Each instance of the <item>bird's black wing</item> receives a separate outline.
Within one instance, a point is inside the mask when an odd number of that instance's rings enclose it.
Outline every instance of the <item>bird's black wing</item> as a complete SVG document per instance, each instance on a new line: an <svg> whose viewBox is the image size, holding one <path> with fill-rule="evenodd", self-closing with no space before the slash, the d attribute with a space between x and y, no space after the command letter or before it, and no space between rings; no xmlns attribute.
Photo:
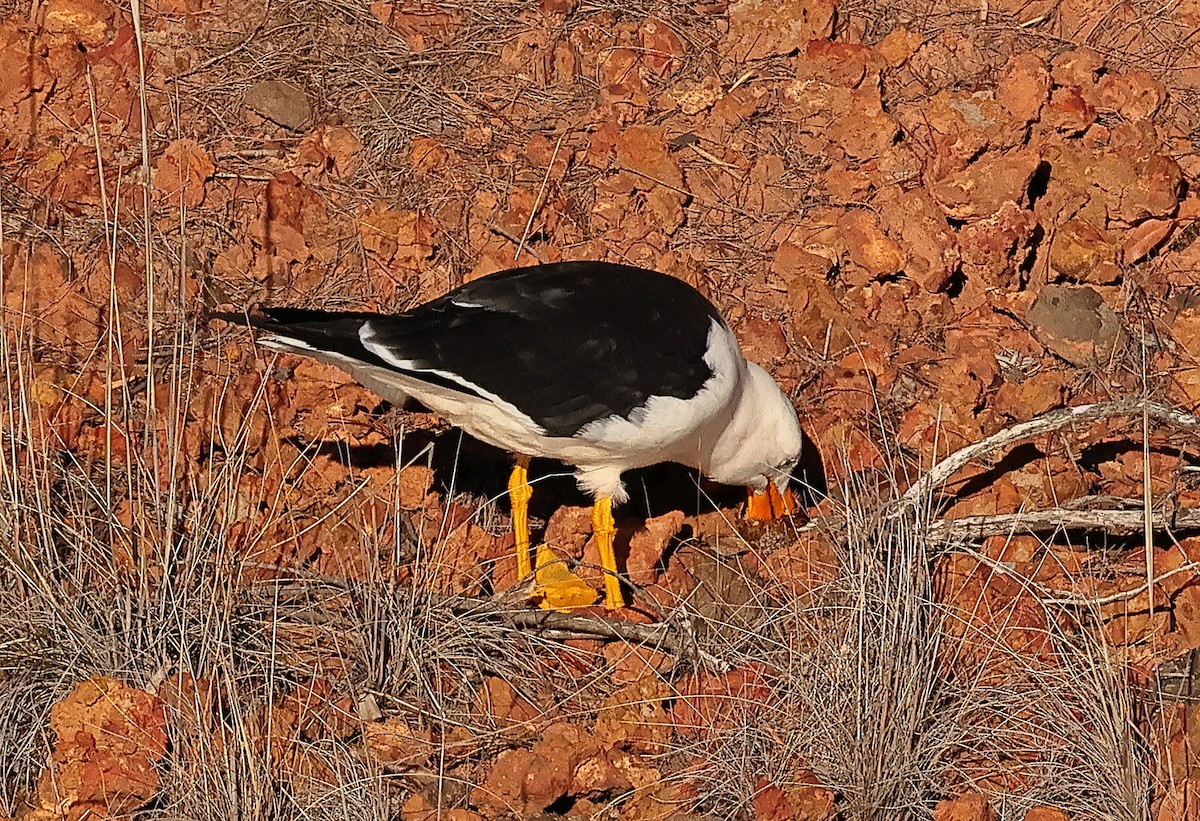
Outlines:
<svg viewBox="0 0 1200 821"><path fill-rule="evenodd" d="M551 435L568 437L590 422L615 415L626 416L653 396L692 398L713 374L704 359L713 323L722 321L713 306L690 286L672 277L634 267L592 262L571 262L517 269L478 279L440 298L398 316L368 318L364 337L373 361L403 362L405 371L443 385L446 373L478 389L480 395L499 397L525 413Z"/></svg>

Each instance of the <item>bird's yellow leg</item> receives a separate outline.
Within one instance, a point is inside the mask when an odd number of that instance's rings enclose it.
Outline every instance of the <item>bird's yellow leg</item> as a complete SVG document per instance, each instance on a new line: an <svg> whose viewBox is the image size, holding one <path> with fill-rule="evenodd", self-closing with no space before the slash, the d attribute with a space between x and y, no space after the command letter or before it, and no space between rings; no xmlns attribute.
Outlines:
<svg viewBox="0 0 1200 821"><path fill-rule="evenodd" d="M605 572L605 604L607 609L614 610L625 606L617 571L614 542L616 530L612 512L612 498L602 497L595 501L593 509L593 531L600 554L602 566Z"/></svg>
<svg viewBox="0 0 1200 821"><path fill-rule="evenodd" d="M530 550L530 536L528 518L528 505L532 495L532 490L528 483L528 473L529 457L517 456L508 484L513 524L518 578L525 579L531 573Z"/></svg>

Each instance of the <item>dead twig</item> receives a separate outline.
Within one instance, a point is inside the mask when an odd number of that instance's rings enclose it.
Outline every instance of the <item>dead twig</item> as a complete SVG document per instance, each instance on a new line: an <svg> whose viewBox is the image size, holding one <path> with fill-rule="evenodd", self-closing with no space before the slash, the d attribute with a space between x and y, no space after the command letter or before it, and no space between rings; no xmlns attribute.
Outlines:
<svg viewBox="0 0 1200 821"><path fill-rule="evenodd" d="M1142 510L1125 510L1113 509L1081 510L1064 507L1056 507L1044 510L993 515L986 515L940 520L929 524L925 530L934 540L945 541L959 539L972 540L988 536L1018 533L1040 533L1064 530L1102 530L1109 533L1127 535L1142 532L1146 526L1145 515ZM1152 513L1150 526L1156 531L1200 529L1200 510L1176 510L1168 514Z"/></svg>
<svg viewBox="0 0 1200 821"><path fill-rule="evenodd" d="M1200 569L1200 562L1189 562L1162 574L1130 590L1120 591L1101 597L1078 597L1056 591L1048 591L1049 595L1041 597L1042 603L1064 606L1095 607L1135 598L1160 583L1176 575Z"/></svg>
<svg viewBox="0 0 1200 821"><path fill-rule="evenodd" d="M1145 413L1147 417L1170 425L1200 432L1200 418L1156 403L1146 402L1141 399L1130 399L1071 407L1047 413L1029 421L1007 428L959 450L934 466L902 495L896 515L929 498L936 488L941 487L956 473L973 460L995 452L1021 440L1056 431L1078 422Z"/></svg>

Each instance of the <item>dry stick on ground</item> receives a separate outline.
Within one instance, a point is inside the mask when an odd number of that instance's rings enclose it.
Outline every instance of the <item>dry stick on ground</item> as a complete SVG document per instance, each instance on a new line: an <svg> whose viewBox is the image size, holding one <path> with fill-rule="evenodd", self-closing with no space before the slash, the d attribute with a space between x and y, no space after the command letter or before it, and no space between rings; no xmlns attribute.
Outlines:
<svg viewBox="0 0 1200 821"><path fill-rule="evenodd" d="M1128 535L1143 532L1145 528L1145 513L1141 510L1128 509L1080 510L1062 507L1057 507L1044 510L1006 514L972 516L955 519L940 520L927 525L925 531L932 539L939 541L958 539L972 540L993 535L1006 535L1016 533L1034 533L1063 530L1102 530L1111 534ZM1168 514L1152 513L1151 527L1155 531L1200 529L1200 510L1182 509Z"/></svg>
<svg viewBox="0 0 1200 821"><path fill-rule="evenodd" d="M1139 399L1130 399L1064 408L1002 430L955 452L934 466L902 495L892 517L900 516L928 499L932 493L973 460L989 455L1022 440L1059 430L1073 423L1122 416L1143 415L1161 422L1200 433L1200 417ZM940 520L926 525L927 532L936 538L946 538L951 534L965 538L1020 532L1042 532L1060 527L1079 529L1105 529L1112 523L1115 532L1135 532L1144 526L1144 513L1136 511L1138 527L1130 530L1126 524L1131 511L1119 510L1074 510L1067 507L1038 512L969 517L956 520ZM1180 509L1167 521L1160 515L1153 518L1155 529L1184 528L1200 525L1200 512ZM838 514L813 519L795 530L796 534L820 528L838 519Z"/></svg>
<svg viewBox="0 0 1200 821"><path fill-rule="evenodd" d="M554 639L583 638L617 639L640 645L645 645L680 658L700 663L706 667L722 671L728 670L730 665L699 647L691 621L686 618L676 618L653 624L644 624L614 620L601 616L575 615L548 610L515 609L499 606L491 600L475 598L464 598L451 601L453 612L461 615L486 616Z"/></svg>

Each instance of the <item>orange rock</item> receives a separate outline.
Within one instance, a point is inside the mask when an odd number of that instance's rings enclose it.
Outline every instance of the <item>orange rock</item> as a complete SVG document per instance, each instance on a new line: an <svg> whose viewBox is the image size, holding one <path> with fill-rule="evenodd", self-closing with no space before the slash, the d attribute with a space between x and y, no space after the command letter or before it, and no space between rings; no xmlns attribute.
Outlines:
<svg viewBox="0 0 1200 821"><path fill-rule="evenodd" d="M582 761L576 769L574 780L574 790L580 794L590 794L603 793L615 790L627 790L633 785L627 775L628 765L635 757L617 750L605 750ZM596 817L594 814L586 817Z"/></svg>
<svg viewBox="0 0 1200 821"><path fill-rule="evenodd" d="M358 228L364 248L375 261L386 268L408 273L421 269L434 252L434 239L435 227L432 221L422 214L415 211L399 211L382 202L376 202L367 208L359 218Z"/></svg>
<svg viewBox="0 0 1200 821"><path fill-rule="evenodd" d="M686 53L685 44L678 34L667 24L653 18L648 18L640 24L638 31L643 51L642 63L659 77L668 77L676 71Z"/></svg>
<svg viewBox="0 0 1200 821"><path fill-rule="evenodd" d="M851 92L847 108L840 112L831 108L832 119L824 135L850 158L869 163L889 151L900 131L900 125L896 119L883 110L877 87L865 85Z"/></svg>
<svg viewBox="0 0 1200 821"><path fill-rule="evenodd" d="M671 540L679 531L683 525L685 515L680 511L672 511L661 516L645 520L644 525L631 536L626 566L629 579L634 585L644 586L652 584L658 579L658 567Z"/></svg>
<svg viewBox="0 0 1200 821"><path fill-rule="evenodd" d="M768 554L765 561L766 569L771 581L783 587L792 596L799 597L809 595L829 584L838 576L839 562L833 545L825 534L818 530L804 532L796 543Z"/></svg>
<svg viewBox="0 0 1200 821"><path fill-rule="evenodd" d="M1154 817L1154 821L1200 821L1200 779L1188 778L1175 781L1169 789L1164 790L1165 794ZM1196 754L1181 750L1182 755L1191 757Z"/></svg>
<svg viewBox="0 0 1200 821"><path fill-rule="evenodd" d="M420 2L408 3L401 7L397 7L387 2L371 2L369 8L372 14L380 23L398 31L413 53L420 53L439 44L444 44L453 40L464 21L464 16L461 12L431 3Z"/></svg>
<svg viewBox="0 0 1200 821"><path fill-rule="evenodd" d="M1054 650L1048 638L1047 611L1038 599L1009 575L996 572L973 557L955 553L939 561L936 572L944 592L942 597L953 618L946 623L948 647L954 647L951 663L958 674L970 675L981 681L994 681L1007 675L1007 660L997 653L997 647L1004 647L1005 651L1049 659L1053 658ZM1018 499L1015 504L1006 504L1010 511L1021 503Z"/></svg>
<svg viewBox="0 0 1200 821"><path fill-rule="evenodd" d="M429 729L415 730L401 718L391 718L382 722L362 724L363 744L369 753L375 758L384 763L408 767L422 767L428 764L435 751L432 733Z"/></svg>
<svg viewBox="0 0 1200 821"><path fill-rule="evenodd" d="M795 811L781 788L760 777L755 786L752 804L755 814L756 821L792 821L795 817Z"/></svg>
<svg viewBox="0 0 1200 821"><path fill-rule="evenodd" d="M835 164L820 176L820 184L825 194L833 204L844 206L853 205L865 201L874 186L874 181L871 175L859 170L851 170L840 164Z"/></svg>
<svg viewBox="0 0 1200 821"><path fill-rule="evenodd" d="M773 56L788 55L812 40L831 36L836 5L831 0L736 0L730 5L728 13L729 31L718 47L723 55L737 63Z"/></svg>
<svg viewBox="0 0 1200 821"><path fill-rule="evenodd" d="M490 717L501 729L529 729L533 723L544 717L544 712L525 697L517 692L506 680L493 676L485 679L476 697L475 709L482 716Z"/></svg>
<svg viewBox="0 0 1200 821"><path fill-rule="evenodd" d="M907 61L916 51L922 43L922 36L911 31L906 27L902 26L892 30L875 47L880 56L893 68L897 68Z"/></svg>
<svg viewBox="0 0 1200 821"><path fill-rule="evenodd" d="M615 682L628 683L637 681L647 676L669 672L675 664L674 657L641 645L630 645L615 642L604 645L602 652L608 664L613 668L612 677Z"/></svg>
<svg viewBox="0 0 1200 821"><path fill-rule="evenodd" d="M1098 284L1109 284L1120 280L1121 271L1116 261L1117 248L1104 230L1082 219L1072 219L1057 227L1051 244L1049 258L1050 266L1070 280Z"/></svg>
<svg viewBox="0 0 1200 821"><path fill-rule="evenodd" d="M1052 93L1049 105L1043 113L1042 120L1048 126L1066 134L1078 134L1088 129L1096 121L1096 108L1086 100L1077 86L1055 88Z"/></svg>
<svg viewBox="0 0 1200 821"><path fill-rule="evenodd" d="M1040 155L1030 149L1006 154L988 154L963 170L937 182L931 187L930 192L949 216L957 219L970 220L993 215L1007 202L1024 203L1030 182L1041 161Z"/></svg>
<svg viewBox="0 0 1200 821"><path fill-rule="evenodd" d="M796 821L827 821L837 815L836 794L833 790L823 785L811 771L804 770L796 774L793 782L783 787L795 814Z"/></svg>
<svg viewBox="0 0 1200 821"><path fill-rule="evenodd" d="M169 144L156 163L153 180L156 195L170 206L175 208L186 207L193 210L203 203L206 194L205 183L214 173L215 167L207 152L194 140L178 139Z"/></svg>
<svg viewBox="0 0 1200 821"><path fill-rule="evenodd" d="M426 515L422 534L432 549L430 558L423 570L433 572L432 583L435 589L455 595L477 595L486 574L488 561L495 556L499 539L477 524L475 520L475 507L453 502L447 506L444 517L436 518Z"/></svg>
<svg viewBox="0 0 1200 821"><path fill-rule="evenodd" d="M683 82L673 88L667 95L678 106L680 111L687 115L694 115L711 108L722 95L722 86L720 80L715 77L709 76L698 82Z"/></svg>
<svg viewBox="0 0 1200 821"><path fill-rule="evenodd" d="M823 282L826 275L832 268L834 263L829 258L812 253L800 246L789 242L783 242L778 247L771 264L771 270L786 282L790 291L795 285L799 296L804 297L803 289L811 283Z"/></svg>
<svg viewBox="0 0 1200 821"><path fill-rule="evenodd" d="M997 821L998 815L990 805L986 796L978 793L972 793L942 800L934 808L934 821Z"/></svg>
<svg viewBox="0 0 1200 821"><path fill-rule="evenodd" d="M1049 93L1051 82L1050 75L1043 58L1034 53L1027 52L1010 57L996 88L996 100L1015 118L1023 124L1037 120Z"/></svg>
<svg viewBox="0 0 1200 821"><path fill-rule="evenodd" d="M958 247L961 255L963 272L969 279L979 279L993 287L1009 288L1020 283L1020 265L1024 263L1028 244L1038 224L1037 217L1030 211L1014 202L1004 202L993 215L967 224L957 232Z"/></svg>
<svg viewBox="0 0 1200 821"><path fill-rule="evenodd" d="M296 731L308 740L335 739L343 740L358 733L362 728L362 723L358 718L352 701L349 697L336 693L334 684L327 678L317 678L299 684L276 703L277 709L288 710L295 716L294 724Z"/></svg>
<svg viewBox="0 0 1200 821"><path fill-rule="evenodd" d="M514 808L522 808L526 813L540 811L571 792L574 786L576 769L583 761L596 755L600 751L581 728L562 721L546 727L541 739L529 750L506 750L496 759L482 785L472 792L473 802L481 808L512 812Z"/></svg>
<svg viewBox="0 0 1200 821"><path fill-rule="evenodd" d="M449 153L438 141L430 137L414 137L411 142L409 155L411 167L419 174L426 174L437 170L444 166L449 158Z"/></svg>
<svg viewBox="0 0 1200 821"><path fill-rule="evenodd" d="M642 178L637 183L637 188L650 189L657 182L676 189L683 188L683 176L677 159L668 151L664 129L650 126L633 126L621 131L616 140L616 164L620 169L635 172Z"/></svg>
<svg viewBox="0 0 1200 821"><path fill-rule="evenodd" d="M641 52L632 48L617 47L606 50L602 57L599 68L601 101L609 104L622 103L636 107L646 107L649 103L649 99L645 76L642 67Z"/></svg>
<svg viewBox="0 0 1200 821"><path fill-rule="evenodd" d="M1024 817L1024 821L1070 821L1070 816L1065 812L1057 808L1045 806L1040 806L1029 809Z"/></svg>
<svg viewBox="0 0 1200 821"><path fill-rule="evenodd" d="M881 190L875 201L884 231L899 242L908 256L904 271L906 276L917 281L926 291L936 292L943 290L959 267L960 255L955 234L938 205L928 193L921 189L904 191L898 187Z"/></svg>
<svg viewBox="0 0 1200 821"><path fill-rule="evenodd" d="M1105 68L1105 60L1100 54L1091 48L1083 47L1064 52L1056 56L1052 62L1052 77L1055 84L1061 86L1074 86L1089 89L1095 84L1101 70Z"/></svg>
<svg viewBox="0 0 1200 821"><path fill-rule="evenodd" d="M1145 218L1171 216L1179 205L1183 189L1183 173L1177 161L1169 156L1157 155L1136 164L1138 185L1122 199L1121 218L1133 224Z"/></svg>
<svg viewBox="0 0 1200 821"><path fill-rule="evenodd" d="M537 757L529 750L517 748L503 751L496 758L489 769L483 783L472 792L472 804L489 815L506 813L519 815L523 812L526 803L525 788L526 777L538 764Z"/></svg>
<svg viewBox="0 0 1200 821"><path fill-rule="evenodd" d="M752 803L757 821L826 821L836 815L836 795L834 791L822 785L811 772L805 770L797 774L795 781L781 786L771 783L764 778L758 778Z"/></svg>
<svg viewBox="0 0 1200 821"><path fill-rule="evenodd" d="M1067 385L1063 374L1055 370L1041 370L1017 382L1005 381L998 389L991 402L991 408L994 412L1005 415L1017 421L1027 421L1040 414L1062 406L1067 394Z"/></svg>
<svg viewBox="0 0 1200 821"><path fill-rule="evenodd" d="M863 209L853 209L838 220L838 228L842 236L843 247L850 260L867 272L870 278L879 278L896 274L903 270L906 260L904 251L897 242L884 234L878 218L872 213Z"/></svg>
<svg viewBox="0 0 1200 821"><path fill-rule="evenodd" d="M1190 367L1176 370L1171 376L1171 382L1169 388L1169 395L1172 400L1181 404L1188 409L1194 409L1200 406L1200 367Z"/></svg>
<svg viewBox="0 0 1200 821"><path fill-rule="evenodd" d="M1169 237L1176 226L1176 220L1168 219L1148 219L1130 228L1122 242L1122 260L1124 264L1128 265L1138 262L1162 244Z"/></svg>
<svg viewBox="0 0 1200 821"><path fill-rule="evenodd" d="M861 44L821 39L814 39L808 43L802 56L797 58L797 77L801 79L815 79L829 84L851 88L857 87L871 71L872 76L877 76L878 68L876 53L870 48Z"/></svg>
<svg viewBox="0 0 1200 821"><path fill-rule="evenodd" d="M73 35L80 44L88 48L95 48L104 44L111 37L114 8L101 0L50 0L43 8L43 29L49 33L61 33Z"/></svg>
<svg viewBox="0 0 1200 821"><path fill-rule="evenodd" d="M670 736L670 727L662 702L672 695L670 688L657 674L650 674L615 691L601 703L593 729L594 739L600 746L654 754L664 752Z"/></svg>
<svg viewBox="0 0 1200 821"><path fill-rule="evenodd" d="M1136 69L1123 73L1109 72L1100 79L1093 101L1097 108L1116 111L1129 120L1138 120L1150 118L1158 111L1166 97L1166 90L1164 84L1144 70Z"/></svg>
<svg viewBox="0 0 1200 821"><path fill-rule="evenodd" d="M419 509L425 506L428 495L431 491L434 480L434 472L431 468L421 465L411 465L399 471L398 478L399 485L398 494L399 507L406 509Z"/></svg>
<svg viewBox="0 0 1200 821"><path fill-rule="evenodd" d="M679 692L669 712L670 720L677 734L684 737L694 737L732 728L747 720L748 715L760 712L772 696L768 672L764 666L757 664L734 670L726 674L699 673L686 677L677 684Z"/></svg>
<svg viewBox="0 0 1200 821"><path fill-rule="evenodd" d="M620 817L621 821L677 821L680 817L680 807L690 805L695 801L697 791L694 781L676 778L665 778L649 784L643 789L636 791L633 795L622 807Z"/></svg>
<svg viewBox="0 0 1200 821"><path fill-rule="evenodd" d="M38 797L43 812L71 821L94 817L105 818L131 814L152 799L160 789L160 779L155 766L166 753L167 725L163 702L149 693L126 685L112 678L100 676L80 683L61 701L52 708L50 723L56 738L50 764L38 781Z"/></svg>
<svg viewBox="0 0 1200 821"><path fill-rule="evenodd" d="M543 536L542 541L555 555L575 559L582 559L585 564L576 570L591 584L603 583L603 575L600 570L599 552L590 538L592 533L592 507L574 507L563 505L555 510L548 521Z"/></svg>

